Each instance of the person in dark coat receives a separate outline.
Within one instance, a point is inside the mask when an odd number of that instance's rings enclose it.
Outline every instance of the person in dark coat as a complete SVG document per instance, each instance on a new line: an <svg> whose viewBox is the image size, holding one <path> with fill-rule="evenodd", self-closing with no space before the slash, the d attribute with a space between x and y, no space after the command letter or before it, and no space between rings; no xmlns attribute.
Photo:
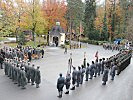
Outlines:
<svg viewBox="0 0 133 100"><path fill-rule="evenodd" d="M69 94L69 90L71 82L69 81L71 81L71 77L70 73L67 73L65 81L66 88L67 92L66 90L65 94Z"/></svg>
<svg viewBox="0 0 133 100"><path fill-rule="evenodd" d="M36 88L39 88L39 84L41 83L41 77L39 67L40 69L39 65L35 71L35 78Z"/></svg>
<svg viewBox="0 0 133 100"><path fill-rule="evenodd" d="M68 70L71 74L72 62L72 56L71 58L72 54L73 53L70 53L70 57L68 61Z"/></svg>
<svg viewBox="0 0 133 100"><path fill-rule="evenodd" d="M17 79L18 87L22 86L21 85L21 71L20 66L22 65L18 64L17 69Z"/></svg>
<svg viewBox="0 0 133 100"><path fill-rule="evenodd" d="M98 76L100 76L101 69L102 65L102 59L99 59L98 68Z"/></svg>
<svg viewBox="0 0 133 100"><path fill-rule="evenodd" d="M101 74L103 74L105 65L105 58L103 58L102 61L101 72Z"/></svg>
<svg viewBox="0 0 133 100"><path fill-rule="evenodd" d="M31 70L32 68L30 66L30 62L27 63L29 64L25 66L26 75L28 82L29 83L30 83L31 75Z"/></svg>
<svg viewBox="0 0 133 100"><path fill-rule="evenodd" d="M27 84L26 75L23 67L21 71L20 70L21 76L21 83L22 89L26 89L26 87L25 87Z"/></svg>
<svg viewBox="0 0 133 100"><path fill-rule="evenodd" d="M111 80L113 81L115 76L117 67L116 64L114 64L111 69L110 76L111 74Z"/></svg>
<svg viewBox="0 0 133 100"><path fill-rule="evenodd" d="M57 87L59 94L59 96L57 97L61 98L62 97L63 89L63 88L65 84L65 78L61 76L63 75L61 74L60 74L58 79L57 82Z"/></svg>
<svg viewBox="0 0 133 100"><path fill-rule="evenodd" d="M7 58L5 58L4 65L4 69L5 75L8 75L8 71L7 66L8 68L8 63Z"/></svg>
<svg viewBox="0 0 133 100"><path fill-rule="evenodd" d="M75 90L75 85L77 78L77 71L75 67L73 67L72 78L72 85L73 85L71 89L71 90Z"/></svg>
<svg viewBox="0 0 133 100"><path fill-rule="evenodd" d="M78 67L77 76L77 85L76 85L78 88L81 80L81 75L82 71L81 73L81 67Z"/></svg>
<svg viewBox="0 0 133 100"><path fill-rule="evenodd" d="M35 71L34 64L33 64L30 72L31 80L31 85L34 85L35 79Z"/></svg>
<svg viewBox="0 0 133 100"><path fill-rule="evenodd" d="M32 58L32 56L31 51L28 52L28 58L30 62Z"/></svg>
<svg viewBox="0 0 133 100"><path fill-rule="evenodd" d="M14 67L15 65L14 70L14 78L15 76L14 84L18 84L18 75L17 77L19 69L16 63L15 64Z"/></svg>
<svg viewBox="0 0 133 100"><path fill-rule="evenodd" d="M90 66L90 78L88 79L92 79L94 74L95 64L94 66L94 61L92 61L92 64Z"/></svg>
<svg viewBox="0 0 133 100"><path fill-rule="evenodd" d="M96 61L94 65L95 65L94 70L94 77L97 77L98 69L98 59L96 59Z"/></svg>
<svg viewBox="0 0 133 100"><path fill-rule="evenodd" d="M64 54L67 54L67 47L65 45L65 49Z"/></svg>
<svg viewBox="0 0 133 100"><path fill-rule="evenodd" d="M84 65L80 66L82 67L81 70L81 75L80 84L84 83L83 82L84 77L85 69Z"/></svg>
<svg viewBox="0 0 133 100"><path fill-rule="evenodd" d="M106 83L108 80L108 75L109 71L107 67L106 67L103 74L102 81L103 81L102 85L106 85Z"/></svg>
<svg viewBox="0 0 133 100"><path fill-rule="evenodd" d="M84 81L88 81L90 69L90 65L91 64L87 63L87 66L85 74L86 74L86 80Z"/></svg>
<svg viewBox="0 0 133 100"><path fill-rule="evenodd" d="M42 48L41 52L42 54L42 59L44 56L44 50Z"/></svg>
<svg viewBox="0 0 133 100"><path fill-rule="evenodd" d="M0 68L3 69L3 63L4 59L1 53L0 56Z"/></svg>

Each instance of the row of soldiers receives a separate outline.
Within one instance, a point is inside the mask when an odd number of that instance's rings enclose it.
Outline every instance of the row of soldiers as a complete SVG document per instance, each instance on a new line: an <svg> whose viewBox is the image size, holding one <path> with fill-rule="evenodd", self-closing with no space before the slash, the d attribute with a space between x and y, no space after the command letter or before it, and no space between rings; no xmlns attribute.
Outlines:
<svg viewBox="0 0 133 100"><path fill-rule="evenodd" d="M2 49L0 51L2 54L4 58L8 58L13 59L15 57L21 58L23 60L29 60L30 61L35 58L40 58L42 55L42 59L44 55L44 50L42 49L37 48L33 48L29 46L25 47L19 46L15 47L17 48L5 47Z"/></svg>
<svg viewBox="0 0 133 100"><path fill-rule="evenodd" d="M20 87L23 89L27 88L24 86L28 85L26 84L31 82L31 85L34 85L36 82L36 88L39 88L39 84L41 83L41 77L39 68L41 67L37 66L36 70L35 67L35 66L33 63L31 66L30 62L26 63L25 61L13 59L9 59L5 58L4 65L4 69L5 75L6 75L15 83L13 84L18 84L18 87L22 86Z"/></svg>
<svg viewBox="0 0 133 100"><path fill-rule="evenodd" d="M117 50L119 51L124 47L121 45L108 43L104 43L103 46L104 49L107 50L113 50L111 51Z"/></svg>
<svg viewBox="0 0 133 100"><path fill-rule="evenodd" d="M70 66L72 66L73 70L71 75L71 68L68 72L65 79L62 75L63 74L60 74L58 79L57 82L57 87L59 94L60 95L57 97L61 98L62 96L64 84L66 86L66 90L65 94L69 94L69 90L71 83L71 79L72 81L72 86L71 90L75 90L76 87L79 87L80 83L82 86L84 78L85 75L85 81L88 81L88 79L92 80L95 77L102 75L102 85L106 85L107 80L108 82L108 77L110 73L111 79L113 81L116 74L118 75L119 69L119 67L121 67L119 58L122 57L121 55L129 56L127 52L126 54L125 51L123 52L121 52L116 55L112 56L111 57L106 59L104 58L98 60L97 58L95 62L93 60L91 64L88 63L86 64L85 65L86 61L84 57L83 65L79 66L78 67L78 71L75 66L74 68L72 65L72 58L68 60L70 61L69 62Z"/></svg>
<svg viewBox="0 0 133 100"><path fill-rule="evenodd" d="M76 49L81 48L82 44L81 46L81 43L71 43L70 45L70 49Z"/></svg>

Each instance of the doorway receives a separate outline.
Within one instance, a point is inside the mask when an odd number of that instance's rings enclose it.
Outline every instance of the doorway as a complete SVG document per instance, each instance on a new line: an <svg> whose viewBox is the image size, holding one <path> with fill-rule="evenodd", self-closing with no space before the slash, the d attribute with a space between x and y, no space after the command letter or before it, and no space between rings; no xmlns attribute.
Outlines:
<svg viewBox="0 0 133 100"><path fill-rule="evenodd" d="M57 36L56 36L54 37L53 38L53 42L56 46L57 47L58 46L58 42L59 40Z"/></svg>

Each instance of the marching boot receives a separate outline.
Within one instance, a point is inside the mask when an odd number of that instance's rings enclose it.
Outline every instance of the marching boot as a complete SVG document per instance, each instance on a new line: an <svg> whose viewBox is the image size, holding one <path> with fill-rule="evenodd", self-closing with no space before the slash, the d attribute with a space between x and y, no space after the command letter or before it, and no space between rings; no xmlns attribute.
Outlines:
<svg viewBox="0 0 133 100"><path fill-rule="evenodd" d="M59 92L59 96L56 97L62 98L61 97L61 92Z"/></svg>
<svg viewBox="0 0 133 100"><path fill-rule="evenodd" d="M71 90L75 90L75 86L71 88Z"/></svg>
<svg viewBox="0 0 133 100"><path fill-rule="evenodd" d="M69 94L69 91L68 91L64 94Z"/></svg>
<svg viewBox="0 0 133 100"><path fill-rule="evenodd" d="M25 88L23 85L21 89L26 89L26 86Z"/></svg>
<svg viewBox="0 0 133 100"><path fill-rule="evenodd" d="M35 85L33 81L31 84L31 85Z"/></svg>
<svg viewBox="0 0 133 100"><path fill-rule="evenodd" d="M61 91L60 99L61 97L62 99L62 95L63 91Z"/></svg>
<svg viewBox="0 0 133 100"><path fill-rule="evenodd" d="M36 84L36 88L39 88L39 86L40 85Z"/></svg>
<svg viewBox="0 0 133 100"><path fill-rule="evenodd" d="M102 85L106 85L106 82L103 82Z"/></svg>

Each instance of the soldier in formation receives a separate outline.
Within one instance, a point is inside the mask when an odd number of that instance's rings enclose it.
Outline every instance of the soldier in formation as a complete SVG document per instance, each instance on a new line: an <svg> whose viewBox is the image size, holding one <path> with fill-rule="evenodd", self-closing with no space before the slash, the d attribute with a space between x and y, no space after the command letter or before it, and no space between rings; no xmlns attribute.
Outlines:
<svg viewBox="0 0 133 100"><path fill-rule="evenodd" d="M102 76L102 85L106 85L109 79L109 72L111 77L110 79L113 81L116 75L116 70L118 74L119 74L122 69L127 67L130 63L130 58L131 60L132 53L127 51L122 51L124 52L121 52L116 55L114 55L110 57L105 60L105 58L99 59L100 60L96 59L95 63L93 60L91 66L88 62L86 67L85 69L84 65L78 66L77 71L75 66L74 68L73 66L73 70L71 75L70 73L68 74L67 75L65 79L63 77L62 78L62 73L59 79L58 80L58 90L60 90L59 86L62 85L61 86L61 91L64 91L63 90L64 84L64 80L66 81L65 82L67 92L64 94L69 94L69 88L71 84L71 78L70 76L72 75L72 87L71 90L75 90L75 85L77 88L81 85L79 84L83 84L84 78L84 73L86 77L85 76L85 81L88 81L88 79L92 80L95 77L103 75ZM58 97L62 97L62 93L62 92L61 93L61 94L59 93L61 96ZM60 85L59 84L60 82Z"/></svg>
<svg viewBox="0 0 133 100"><path fill-rule="evenodd" d="M61 75L63 74L60 74L58 79L57 82L57 87L59 94L59 96L57 97L61 98L62 97L63 89L63 88L65 84L65 78Z"/></svg>
<svg viewBox="0 0 133 100"><path fill-rule="evenodd" d="M104 42L103 47L105 50L112 50L113 53L114 50L118 50L118 51L122 49L123 47L123 45L117 44L105 43Z"/></svg>
<svg viewBox="0 0 133 100"><path fill-rule="evenodd" d="M39 65L36 70L34 67L31 67L30 63L28 61L28 65L26 62L22 61L17 61L17 59L13 59L12 61L12 59L8 59L6 58L4 62L4 69L5 75L6 75L15 83L13 84L18 84L18 87L22 86L21 87L22 89L26 89L26 86L28 82L29 84L31 80L31 84L34 85L34 81L36 84L36 88L39 88L39 84L41 83L41 77L39 69ZM31 65L33 66L35 65Z"/></svg>
<svg viewBox="0 0 133 100"><path fill-rule="evenodd" d="M69 90L71 82L71 77L70 73L67 73L65 80L66 89L67 91L66 90L65 94L69 94Z"/></svg>

